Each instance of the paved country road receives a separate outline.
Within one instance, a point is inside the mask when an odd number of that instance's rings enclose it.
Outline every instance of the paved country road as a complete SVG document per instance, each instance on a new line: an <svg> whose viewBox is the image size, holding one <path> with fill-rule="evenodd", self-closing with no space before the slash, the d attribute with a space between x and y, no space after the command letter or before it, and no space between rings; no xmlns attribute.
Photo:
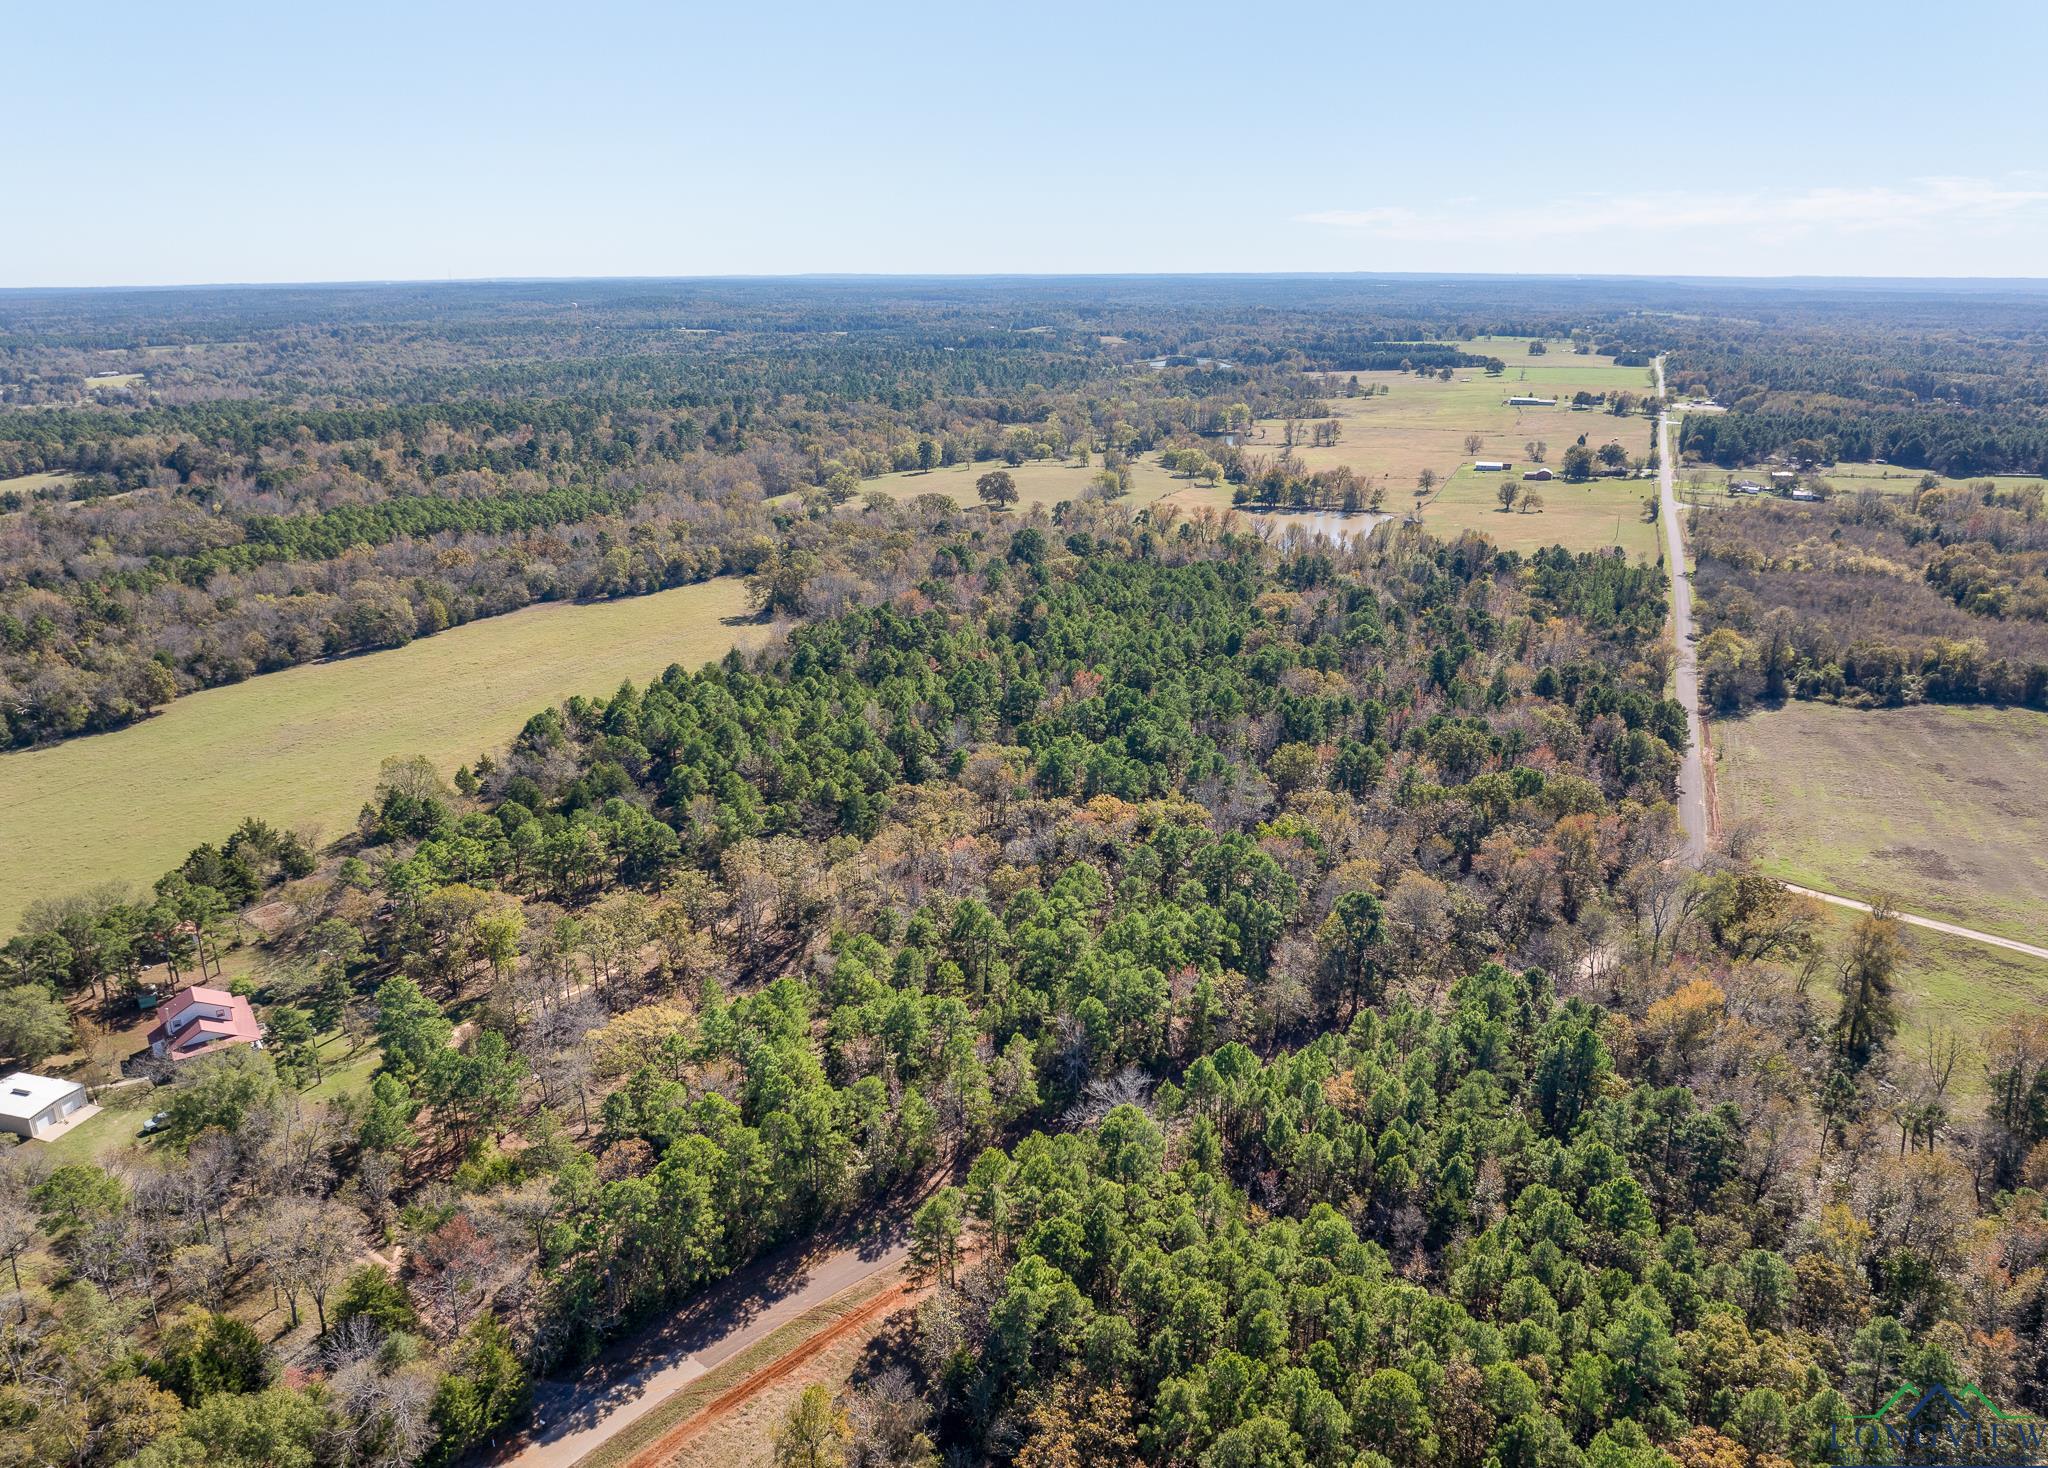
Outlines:
<svg viewBox="0 0 2048 1468"><path fill-rule="evenodd" d="M1705 861L1709 835L1703 761L1705 743L1700 712L1690 577L1686 572L1681 511L1675 495L1675 462L1671 442L1669 412L1659 418L1660 519L1663 524L1670 581L1676 650L1676 695L1687 713L1689 746L1682 759L1678 777L1679 813L1684 833L1686 862L1697 867ZM2048 960L2048 948L1939 920L1895 910L1894 915L1903 923ZM1846 908L1869 912L1870 903L1786 882L1789 890ZM1665 395L1664 362L1662 356L1654 360L1659 398Z"/></svg>
<svg viewBox="0 0 2048 1468"><path fill-rule="evenodd" d="M517 1447L499 1454L495 1462L520 1468L568 1468L695 1379L823 1302L903 1262L908 1248L900 1228L810 1257L786 1252L745 1271L713 1289L666 1324L613 1351L575 1380L537 1382L535 1415L540 1424Z"/></svg>
<svg viewBox="0 0 2048 1468"><path fill-rule="evenodd" d="M1691 587L1686 565L1681 516L1675 493L1675 467L1670 430L1670 415L1667 411L1658 417L1660 517L1664 532L1676 651L1675 694L1686 710L1689 740L1677 778L1680 820L1685 840L1685 859L1696 867L1705 861L1708 841L1708 816L1703 756L1705 741L1700 713ZM1659 398L1664 397L1664 364L1661 356L1655 362Z"/></svg>

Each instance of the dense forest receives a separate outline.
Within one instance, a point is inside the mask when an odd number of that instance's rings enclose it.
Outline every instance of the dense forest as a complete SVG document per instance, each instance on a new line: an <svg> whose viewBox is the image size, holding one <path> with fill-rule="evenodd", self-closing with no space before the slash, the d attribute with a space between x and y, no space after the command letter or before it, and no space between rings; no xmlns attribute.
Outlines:
<svg viewBox="0 0 2048 1468"><path fill-rule="evenodd" d="M2048 474L2048 303L2039 295L2006 291L1939 292L1925 288L1789 300L1779 309L1690 323L1671 343L1669 382L1675 392L1716 398L1730 412L1687 416L1681 427L1680 451L1723 466L1751 464L1788 453L1803 441L1820 445L1827 461L1879 461L1961 478L1984 474Z"/></svg>
<svg viewBox="0 0 2048 1468"><path fill-rule="evenodd" d="M1350 505L1360 484L1245 453L1222 436L1254 416L1313 422L1329 372L1497 367L1474 337L1521 332L1670 367L1675 392L1721 394L1731 435L1830 403L1892 423L1925 414L2018 445L2038 409L2035 307L1985 291L1942 313L1913 293L1670 282L1360 280L604 283L0 295L0 472L21 478L0 515L0 718L17 746L120 726L188 690L423 635L544 599L623 596L733 574L790 627L757 652L568 700L452 771L394 750L352 829L327 846L236 811L145 892L112 885L34 904L0 949L0 1051L148 1092L149 1135L95 1153L31 1143L0 1155L0 1466L378 1468L485 1460L528 1424L531 1393L775 1254L864 1220L902 1228L924 1296L887 1372L856 1385L848 1411L807 1397L777 1435L786 1463L1224 1468L1780 1468L1846 1461L1838 1432L1909 1382L1971 1383L2020 1418L2048 1409L2048 1024L2023 1015L1973 1051L1900 1019L1901 936L1884 906L1846 929L1732 856L1686 867L1672 797L1687 724L1669 684L1665 568L1555 548L1527 556L1398 524L1346 547L1209 511L1124 502L1115 468L1152 450L1256 503ZM1995 481L1695 512L1704 694L1721 709L1774 699L2048 701L2041 491ZM251 998L266 1044L178 1064L122 1055L139 988L200 979ZM1100 491L1025 511L862 491L883 473L1056 458L1106 469Z"/></svg>
<svg viewBox="0 0 2048 1468"><path fill-rule="evenodd" d="M1866 492L1810 504L1768 499L1749 504L1701 508L1692 513L1689 534L1697 565L1702 698L1723 713L1793 697L1890 706L1918 702L1990 702L2048 709L2048 514L2043 485L1987 481L1947 488L1929 478L1908 500Z"/></svg>
<svg viewBox="0 0 2048 1468"><path fill-rule="evenodd" d="M1741 870L1679 867L1670 789L1685 720L1668 698L1663 572L1607 555L1517 555L1400 532L1365 550L1247 537L1214 516L1140 515L1114 504L994 518L928 502L843 506L835 518L913 526L931 558L914 588L800 627L775 649L561 705L458 771L392 759L350 838L319 852L253 818L140 894L106 891L38 905L0 954L10 1007L44 994L114 1003L147 965L212 974L241 946L272 1043L183 1066L165 1081L160 1138L107 1160L0 1159L19 1286L0 1315L0 1462L165 1465L449 1463L518 1427L533 1374L562 1370L772 1248L860 1211L913 1210L913 1259L937 1284L916 1321L913 1384L861 1461L925 1463L936 1450L1015 1463L1738 1465L1825 1461L1832 1420L1876 1405L1902 1378L1969 1379L2022 1408L2042 1403L2048 1034L2018 1023L1984 1057L1995 1100L1982 1124L1951 1116L1953 1073L1896 1030L1897 937L1881 912L1836 951L1806 903ZM315 1035L339 1028L375 1050L368 1088L321 1104Z"/></svg>
<svg viewBox="0 0 2048 1468"><path fill-rule="evenodd" d="M821 512L883 474L964 462L1102 464L1112 496L1127 455L1170 450L1238 487L1247 503L1364 506L1365 490L1227 445L1219 435L1254 418L1312 419L1329 371L1500 369L1471 339L1489 333L1549 335L1638 364L1665 352L1680 391L1719 392L1734 411L1685 419L1684 452L1721 464L1749 462L1810 439L1832 458L1878 458L1955 473L2043 470L2042 315L2039 300L1983 294L1937 312L1919 295L1666 282L1357 278L901 282L599 282L0 294L0 745L24 746L121 727L185 693L322 658L382 648L542 601L632 596L722 574L757 575L777 551L823 557L834 574L823 583L891 596L909 582ZM822 594L813 614L838 611L843 597Z"/></svg>

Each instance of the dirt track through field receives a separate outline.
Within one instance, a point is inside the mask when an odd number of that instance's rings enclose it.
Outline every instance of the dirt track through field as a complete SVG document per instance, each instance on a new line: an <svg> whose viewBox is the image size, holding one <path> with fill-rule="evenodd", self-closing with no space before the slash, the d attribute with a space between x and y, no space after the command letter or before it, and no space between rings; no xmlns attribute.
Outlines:
<svg viewBox="0 0 2048 1468"><path fill-rule="evenodd" d="M870 1300L738 1382L689 1417L670 1428L627 1460L623 1468L667 1468L692 1438L733 1409L770 1387L786 1380L825 1351L883 1317L916 1302L927 1291L907 1282L889 1285Z"/></svg>

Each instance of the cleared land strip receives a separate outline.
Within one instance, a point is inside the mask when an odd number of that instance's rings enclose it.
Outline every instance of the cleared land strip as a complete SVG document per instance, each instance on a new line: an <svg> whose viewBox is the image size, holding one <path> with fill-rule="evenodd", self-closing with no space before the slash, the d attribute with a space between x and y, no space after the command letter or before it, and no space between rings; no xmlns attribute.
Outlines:
<svg viewBox="0 0 2048 1468"><path fill-rule="evenodd" d="M2048 948L1966 927L1893 909L1892 915L1902 922L1933 931L1998 947L2048 961ZM1788 890L1832 904L1867 913L1872 911L1872 905L1866 902L1789 882L1783 882Z"/></svg>
<svg viewBox="0 0 2048 1468"><path fill-rule="evenodd" d="M891 1281L881 1291L758 1368L746 1373L740 1380L627 1458L621 1468L667 1468L694 1438L740 1406L795 1374L834 1346L861 1331L880 1328L879 1322L916 1301L924 1292L912 1283Z"/></svg>
<svg viewBox="0 0 2048 1468"><path fill-rule="evenodd" d="M772 1260L766 1266L771 1279L764 1285L753 1272L714 1291L668 1327L630 1344L622 1355L573 1382L545 1384L537 1392L537 1417L546 1424L537 1435L494 1461L523 1468L570 1468L712 1369L791 1322L878 1275L899 1267L907 1256L907 1244L899 1237L883 1245L842 1248L807 1261L785 1274Z"/></svg>

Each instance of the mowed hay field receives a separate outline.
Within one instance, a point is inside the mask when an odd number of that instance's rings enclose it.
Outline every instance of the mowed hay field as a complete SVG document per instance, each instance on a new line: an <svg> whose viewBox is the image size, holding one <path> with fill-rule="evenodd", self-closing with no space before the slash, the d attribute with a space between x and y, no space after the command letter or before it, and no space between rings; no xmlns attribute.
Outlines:
<svg viewBox="0 0 2048 1468"><path fill-rule="evenodd" d="M65 485L77 476L68 472L38 472L25 475L0 479L0 493L17 492L26 495L35 495L45 490Z"/></svg>
<svg viewBox="0 0 2048 1468"><path fill-rule="evenodd" d="M1459 370L1450 382L1395 372L1327 374L1327 401L1342 426L1342 439L1332 447L1297 444L1294 452L1311 471L1344 465L1386 489L1385 508L1403 514L1414 508L1416 478L1427 467L1444 483L1419 509L1424 525L1439 536L1479 530L1505 548L1529 550L1557 543L1581 551L1618 544L1651 561L1658 545L1654 526L1642 521L1643 506L1656 493L1653 481L1598 480L1574 487L1557 480L1530 486L1542 495L1546 507L1539 514L1502 514L1496 496L1502 476L1472 471L1474 457L1509 461L1515 478L1532 466L1526 445L1541 440L1547 447L1545 463L1555 469L1567 447L1583 433L1593 449L1614 439L1636 456L1647 456L1654 433L1654 421L1637 415L1618 418L1602 410L1572 412L1568 402L1574 392L1651 392L1654 375L1646 368L1617 366L1610 358L1575 355L1569 343L1552 343L1545 354L1530 356L1528 340L1484 338L1468 344L1470 351L1501 357L1507 370L1497 379L1478 369ZM1284 444L1282 423L1264 419L1245 445L1252 451L1278 453ZM1386 394L1345 398L1341 393L1352 375L1362 387L1385 385ZM1559 398L1556 407L1514 407L1505 401L1515 395ZM1480 433L1483 444L1477 455L1466 452L1465 440Z"/></svg>
<svg viewBox="0 0 2048 1468"><path fill-rule="evenodd" d="M1785 707L1714 724L1710 736L1717 753L1716 782L1722 824L1753 819L1762 829L1761 858L1766 871L1804 885L1866 900L1888 893L1901 909L2037 943L2048 942L2048 714L2028 710L1925 706L1870 711L1796 701Z"/></svg>
<svg viewBox="0 0 2048 1468"><path fill-rule="evenodd" d="M863 481L862 491L879 490L904 501L929 492L946 495L964 506L981 504L976 485L982 476L1000 469L1010 474L1020 494L1013 511L1080 500L1102 466L1098 456L1087 465L1061 460L1030 461L1013 467L996 460L961 464L929 471L904 471ZM1138 455L1130 464L1131 490L1121 502L1137 509L1171 497L1174 503L1190 507L1200 504L1229 508L1231 486L1225 483L1213 488L1171 473L1160 465L1156 454Z"/></svg>
<svg viewBox="0 0 2048 1468"><path fill-rule="evenodd" d="M511 739L527 716L571 694L608 694L627 678L643 683L674 663L694 668L736 646L759 645L770 633L763 624L741 623L748 599L739 579L725 578L656 594L588 605L550 604L472 623L391 651L291 669L186 696L139 725L42 749L0 754L0 932L9 932L29 902L112 879L146 886L200 841L223 839L248 814L285 827L317 826L328 837L352 823L386 756L426 755L445 771Z"/></svg>
<svg viewBox="0 0 2048 1468"><path fill-rule="evenodd" d="M1426 502L1421 519L1434 534L1449 536L1467 528L1485 534L1497 547L1528 553L1560 543L1575 552L1619 545L1635 560L1654 564L1662 551L1658 525L1646 517L1657 493L1655 480L1597 479L1578 485L1561 481L1520 483L1519 468L1509 471L1524 493L1535 491L1544 505L1538 512L1503 511L1497 497L1503 474L1475 472L1468 466L1461 469Z"/></svg>

